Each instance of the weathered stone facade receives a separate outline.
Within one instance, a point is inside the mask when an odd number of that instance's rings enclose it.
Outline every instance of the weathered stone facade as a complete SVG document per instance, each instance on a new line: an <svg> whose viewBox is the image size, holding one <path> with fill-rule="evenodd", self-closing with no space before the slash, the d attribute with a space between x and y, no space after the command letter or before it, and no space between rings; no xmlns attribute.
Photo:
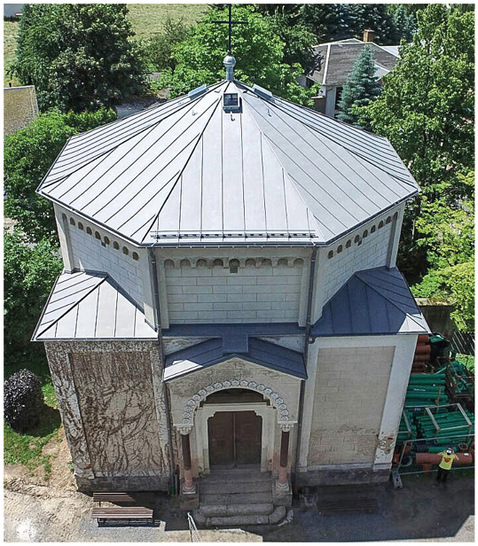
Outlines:
<svg viewBox="0 0 478 546"><path fill-rule="evenodd" d="M160 489L167 490L171 471L167 414L161 377L161 364L158 344L149 342L53 342L45 344L52 376L79 487L85 490L118 488L127 490L146 489Z"/></svg>

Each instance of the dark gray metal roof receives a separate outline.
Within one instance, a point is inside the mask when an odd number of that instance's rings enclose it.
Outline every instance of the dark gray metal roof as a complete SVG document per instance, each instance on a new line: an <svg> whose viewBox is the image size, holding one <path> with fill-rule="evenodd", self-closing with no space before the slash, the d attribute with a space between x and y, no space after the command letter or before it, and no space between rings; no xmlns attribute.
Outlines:
<svg viewBox="0 0 478 546"><path fill-rule="evenodd" d="M388 141L383 138L328 118L315 111L275 97L269 99L236 81L226 81L211 86L192 98L182 97L70 139L39 188L39 193L120 234L138 244L264 244L319 244L328 242L383 211L417 193L418 186ZM226 113L222 107L223 93L238 93L242 101L242 113Z"/></svg>
<svg viewBox="0 0 478 546"><path fill-rule="evenodd" d="M323 59L321 63L320 70L316 70L307 75L307 77L323 85L338 86L343 86L347 80L363 48L368 46L372 49L376 66L377 67L376 76L380 78L385 74L391 71L399 57L390 51L372 42L350 41L347 40L318 45L313 48L316 55L320 54Z"/></svg>
<svg viewBox="0 0 478 546"><path fill-rule="evenodd" d="M79 272L75 273L64 273L57 279L33 336L33 341L87 339L157 339L157 333L145 321L144 313L112 279L104 274Z"/></svg>
<svg viewBox="0 0 478 546"><path fill-rule="evenodd" d="M244 360L305 380L307 376L302 354L268 342L254 338L250 338L246 348L242 345L237 347L235 352L229 352L225 347L232 347L229 341L218 338L206 341L171 354L166 357L166 365L164 371L164 381L169 381L193 372L218 364L236 356Z"/></svg>
<svg viewBox="0 0 478 546"><path fill-rule="evenodd" d="M389 269L385 267L356 272L347 282L330 300L324 307L321 317L312 328L312 335L321 337L334 336L380 335L403 333L429 333L429 328L414 299L404 278L397 268Z"/></svg>

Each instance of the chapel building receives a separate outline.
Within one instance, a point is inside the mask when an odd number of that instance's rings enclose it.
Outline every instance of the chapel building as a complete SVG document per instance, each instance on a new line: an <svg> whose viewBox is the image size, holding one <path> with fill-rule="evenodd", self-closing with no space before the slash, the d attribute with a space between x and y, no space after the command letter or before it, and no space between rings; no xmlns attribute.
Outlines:
<svg viewBox="0 0 478 546"><path fill-rule="evenodd" d="M248 475L272 496L273 508L291 503L291 479L295 486L377 482L389 479L393 453L418 336L429 330L396 263L404 207L420 188L386 139L277 97L261 87L244 85L233 78L234 59L226 56L227 79L69 139L37 191L54 203L64 265L33 336L45 345L78 486L83 491L169 491L179 475L183 507L202 506L202 484L215 475Z"/></svg>

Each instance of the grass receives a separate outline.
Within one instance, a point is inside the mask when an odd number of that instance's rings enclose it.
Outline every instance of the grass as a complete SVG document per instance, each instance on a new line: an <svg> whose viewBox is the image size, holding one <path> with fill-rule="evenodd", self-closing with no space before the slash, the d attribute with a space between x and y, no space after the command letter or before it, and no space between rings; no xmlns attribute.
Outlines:
<svg viewBox="0 0 478 546"><path fill-rule="evenodd" d="M188 24L193 25L197 23L203 14L210 7L206 4L126 4L129 10L128 17L132 24L137 40L145 40L157 32L161 31L161 24L169 17L176 19L181 18ZM8 87L10 81L14 87L20 85L19 79L11 76L7 76L7 70L9 66L13 61L15 57L16 39L18 32L19 23L15 21L4 21L4 87Z"/></svg>
<svg viewBox="0 0 478 546"><path fill-rule="evenodd" d="M11 82L13 86L18 86L20 83L17 78L7 75L8 68L15 58L16 40L19 23L11 21L4 21L4 87L8 87L9 82Z"/></svg>
<svg viewBox="0 0 478 546"><path fill-rule="evenodd" d="M456 360L465 366L468 370L474 374L475 368L475 357L470 355L458 354L456 356Z"/></svg>
<svg viewBox="0 0 478 546"><path fill-rule="evenodd" d="M149 38L152 35L161 31L161 24L169 17L173 19L183 18L184 22L190 25L196 24L199 20L204 12L209 8L207 4L126 4L129 11L128 18L131 22L137 39L141 40Z"/></svg>
<svg viewBox="0 0 478 546"><path fill-rule="evenodd" d="M5 364L4 374L6 379L15 372L23 368L31 370L40 377L45 402L45 406L41 416L39 425L27 433L23 434L13 431L8 425L4 424L4 464L24 464L32 474L38 468L42 466L47 477L51 471L50 456L42 454L42 449L53 437L57 436L61 421L53 385L43 349L38 346L29 351L9 356L9 363Z"/></svg>

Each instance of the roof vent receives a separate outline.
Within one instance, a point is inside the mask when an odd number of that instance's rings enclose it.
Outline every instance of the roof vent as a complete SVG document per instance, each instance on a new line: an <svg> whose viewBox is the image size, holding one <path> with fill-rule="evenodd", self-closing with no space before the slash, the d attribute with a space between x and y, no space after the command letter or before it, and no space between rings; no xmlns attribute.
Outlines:
<svg viewBox="0 0 478 546"><path fill-rule="evenodd" d="M224 93L223 98L223 108L225 112L240 112L242 109L242 101L238 93Z"/></svg>
<svg viewBox="0 0 478 546"><path fill-rule="evenodd" d="M203 84L203 85L193 90L188 93L188 97L191 99L193 99L204 93L207 89L207 85L205 84Z"/></svg>
<svg viewBox="0 0 478 546"><path fill-rule="evenodd" d="M273 95L270 91L255 84L254 84L252 88L252 91L257 95L265 100L274 101L274 99Z"/></svg>

